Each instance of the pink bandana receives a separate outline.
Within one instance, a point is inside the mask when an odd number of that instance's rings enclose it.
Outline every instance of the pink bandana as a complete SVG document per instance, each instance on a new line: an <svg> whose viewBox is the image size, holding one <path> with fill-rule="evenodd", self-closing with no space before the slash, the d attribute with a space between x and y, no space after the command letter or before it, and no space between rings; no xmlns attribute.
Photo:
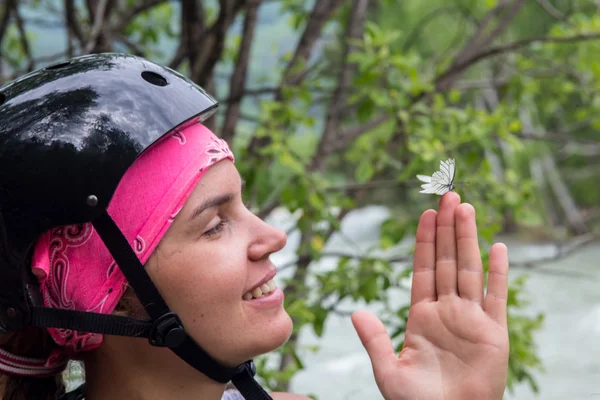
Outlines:
<svg viewBox="0 0 600 400"><path fill-rule="evenodd" d="M226 143L217 137L205 127L194 120L174 130L144 152L127 171L121 180L109 204L108 212L130 242L141 262L145 263L171 224L199 180L210 166L224 159L235 160ZM106 314L112 313L127 287L126 280L91 223L86 223L55 228L42 235L36 245L32 262L33 273L38 277L45 307L85 311ZM62 329L48 328L50 334L59 347L46 362L46 366L54 366L65 362L65 357L76 358L79 352L96 348L101 344L103 335Z"/></svg>

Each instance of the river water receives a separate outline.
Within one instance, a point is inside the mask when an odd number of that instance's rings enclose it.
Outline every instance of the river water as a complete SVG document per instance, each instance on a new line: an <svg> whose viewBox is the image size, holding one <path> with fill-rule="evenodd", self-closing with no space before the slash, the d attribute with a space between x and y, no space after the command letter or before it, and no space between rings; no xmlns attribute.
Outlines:
<svg viewBox="0 0 600 400"><path fill-rule="evenodd" d="M536 334L536 344L546 372L534 374L541 391L536 396L526 383L518 385L513 394L507 393L506 398L523 400L536 399L553 400L600 398L600 246L596 243L582 247L560 260L538 264L532 269L515 268L510 270L509 280L524 274L528 275L526 299L531 302L523 312L534 315L540 312L545 313L544 327ZM319 351L302 351L306 368L295 376L292 382L291 391L303 394L316 394L320 399L335 400L382 399L374 381L369 360L355 332L349 317L331 315L326 323L323 336L318 339L309 327L300 334L300 342L302 346L320 345ZM387 209L380 207L369 207L349 214L342 224L342 233L333 237L326 247L326 251L338 251L347 253L364 251L378 238L378 226L388 215ZM524 244L510 238L501 238L508 245L510 261L516 262L551 257L557 249L551 244ZM299 236L291 233L286 249L274 256L274 262L280 266L292 260ZM393 297L398 304L405 304L409 298L409 290L396 290ZM348 302L341 308L352 311L362 307L377 312L377 307ZM287 216L281 214L269 222L286 228ZM335 259L326 259L314 269L327 269L334 265ZM286 270L279 274L280 279L290 275ZM408 240L405 246L413 244Z"/></svg>

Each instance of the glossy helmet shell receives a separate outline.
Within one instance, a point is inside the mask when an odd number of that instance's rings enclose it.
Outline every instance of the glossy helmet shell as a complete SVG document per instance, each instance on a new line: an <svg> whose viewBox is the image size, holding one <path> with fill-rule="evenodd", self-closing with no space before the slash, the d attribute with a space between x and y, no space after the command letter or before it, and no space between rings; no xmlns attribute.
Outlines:
<svg viewBox="0 0 600 400"><path fill-rule="evenodd" d="M218 103L200 87L179 73L139 57L125 54L105 53L79 57L28 74L0 89L0 209L10 237L20 245L25 244L50 227L90 221L107 206L121 178L127 169L143 151L172 129L193 118L205 119L214 112ZM97 197L97 205L90 207L91 195Z"/></svg>
<svg viewBox="0 0 600 400"><path fill-rule="evenodd" d="M21 320L27 314L23 283L26 262L24 256L43 232L57 226L90 222L105 210L122 176L142 152L171 130L193 119L204 120L214 113L218 103L200 87L178 72L136 56L114 53L104 53L79 57L32 72L0 88L0 327L16 326L11 320ZM6 309L17 310L18 316L6 315Z"/></svg>

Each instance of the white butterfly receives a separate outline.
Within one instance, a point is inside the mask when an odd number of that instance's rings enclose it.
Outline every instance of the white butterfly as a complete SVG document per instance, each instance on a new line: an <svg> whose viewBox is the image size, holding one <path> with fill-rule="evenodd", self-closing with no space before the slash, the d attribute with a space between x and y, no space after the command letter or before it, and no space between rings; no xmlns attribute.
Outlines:
<svg viewBox="0 0 600 400"><path fill-rule="evenodd" d="M455 177L455 160L451 158L445 161L440 161L440 171L436 171L431 177L423 175L417 175L417 178L421 181L426 183L420 186L423 190L419 193L442 195L455 189L453 182Z"/></svg>

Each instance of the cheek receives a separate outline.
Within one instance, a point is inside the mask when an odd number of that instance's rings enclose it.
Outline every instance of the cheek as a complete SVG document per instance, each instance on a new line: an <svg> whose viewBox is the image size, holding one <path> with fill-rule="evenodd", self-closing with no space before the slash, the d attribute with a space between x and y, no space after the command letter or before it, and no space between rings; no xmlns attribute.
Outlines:
<svg viewBox="0 0 600 400"><path fill-rule="evenodd" d="M238 252L231 251L232 246L226 246L216 242L202 243L202 249L195 246L188 246L170 257L161 259L159 265L151 271L151 276L172 310L180 315L184 322L190 323L197 322L200 317L206 320L211 320L211 325L218 324L218 319L227 320L227 316L238 311L246 278L246 259Z"/></svg>

